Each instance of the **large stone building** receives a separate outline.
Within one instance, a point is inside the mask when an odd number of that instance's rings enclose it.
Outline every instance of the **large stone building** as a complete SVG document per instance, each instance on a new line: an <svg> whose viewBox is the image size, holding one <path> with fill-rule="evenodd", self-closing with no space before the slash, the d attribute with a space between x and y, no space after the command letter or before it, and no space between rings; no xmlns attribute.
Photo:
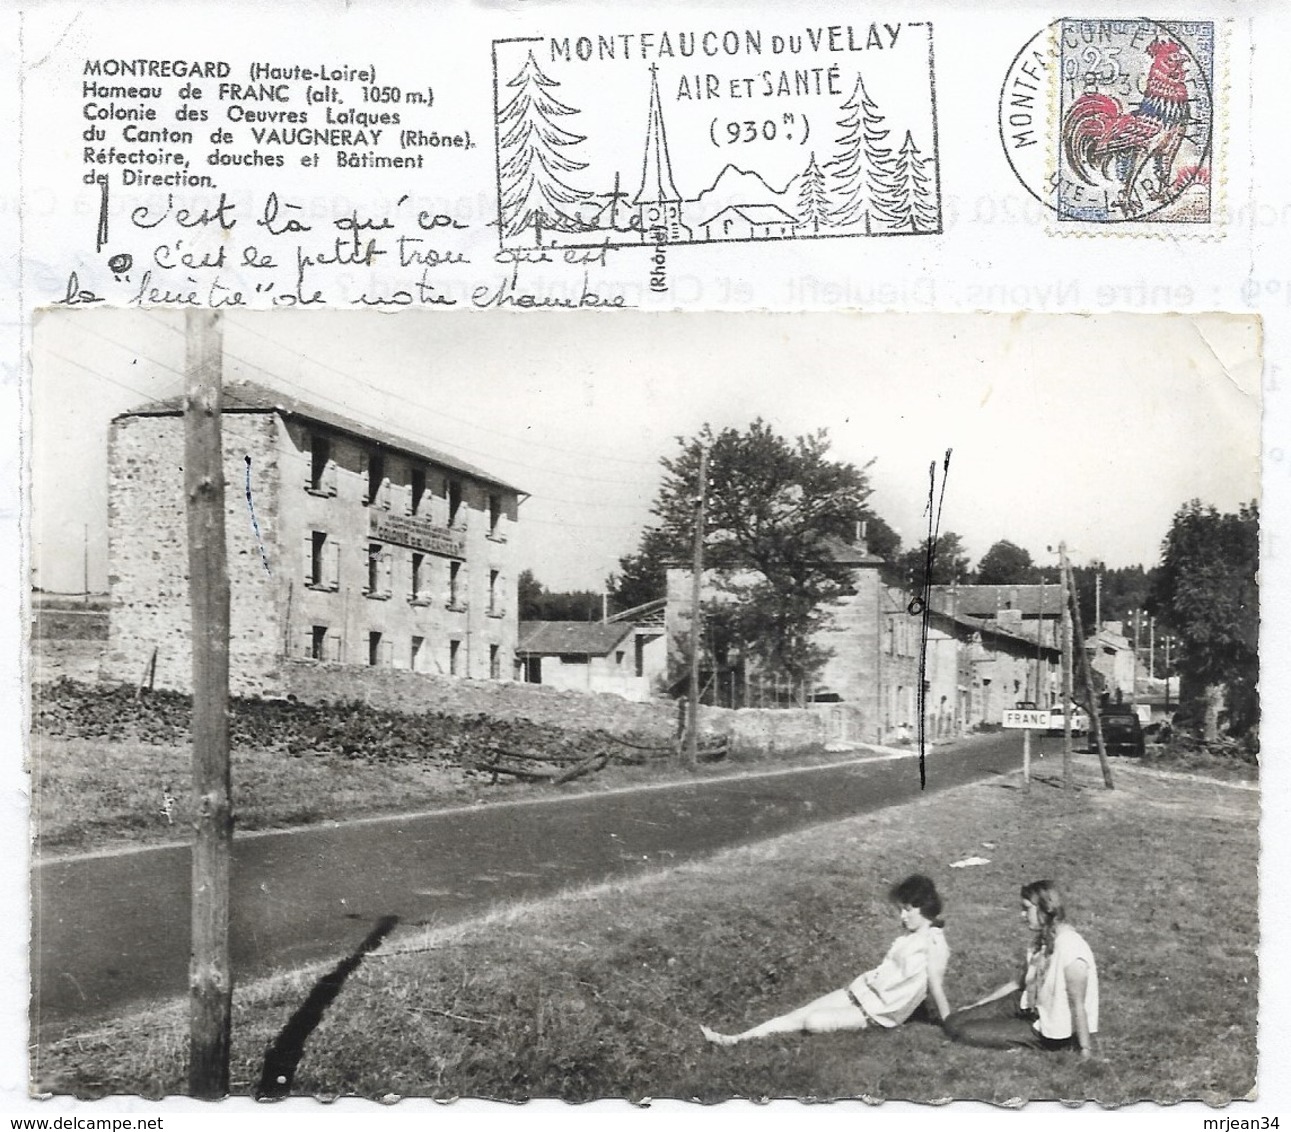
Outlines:
<svg viewBox="0 0 1291 1132"><path fill-rule="evenodd" d="M497 477L411 439L400 438L249 382L226 387L224 394L223 430L227 556L231 591L230 684L236 694L286 694L309 664L361 665L497 680L514 679L518 603L512 537L523 492ZM183 463L184 435L182 397L142 406L113 420L109 438L110 669L118 680L151 679L159 687L191 687L191 633Z"/></svg>
<svg viewBox="0 0 1291 1132"><path fill-rule="evenodd" d="M830 653L811 687L797 690L799 702L830 703L846 709L848 738L883 743L916 738L920 725L920 687L926 737L948 738L983 724L1000 724L1006 710L1028 700L1048 707L1058 699L1060 652L1054 640L1060 599L1057 587L978 587L935 587L929 596L927 649L924 645L924 617L907 590L885 584L882 574L883 559L871 553L862 540L852 544L828 539L825 550L850 573L850 592L833 605L815 641ZM675 669L690 631L691 574L679 569L668 571L668 635ZM704 599L714 596L706 585Z"/></svg>

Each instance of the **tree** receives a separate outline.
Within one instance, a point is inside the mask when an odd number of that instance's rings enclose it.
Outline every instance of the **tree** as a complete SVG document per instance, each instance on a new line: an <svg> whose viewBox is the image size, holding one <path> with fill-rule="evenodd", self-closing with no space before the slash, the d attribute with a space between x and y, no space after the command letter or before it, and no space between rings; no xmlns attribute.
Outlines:
<svg viewBox="0 0 1291 1132"><path fill-rule="evenodd" d="M922 592L925 585L948 585L956 581L965 581L969 574L969 561L960 536L954 532L948 531L938 536L935 547L931 577L928 576L927 538L895 558L889 576L892 584L899 586L913 594Z"/></svg>
<svg viewBox="0 0 1291 1132"><path fill-rule="evenodd" d="M871 492L867 469L829 459L829 440L823 431L788 442L760 418L742 432L730 427L716 434L708 425L695 438L678 438L678 454L663 459L664 476L652 511L658 519L658 547L675 561L688 561L698 488L700 446L709 449L704 565L712 571L719 602L736 611L728 617L745 657L753 659L765 673L786 677L801 685L828 657L812 640L828 616L828 606L849 590L849 572L830 552L831 539L851 543L859 522L877 523L866 502Z"/></svg>
<svg viewBox="0 0 1291 1132"><path fill-rule="evenodd" d="M605 582L613 612L622 612L666 597L666 574L669 567L681 564L689 558L670 552L667 536L658 528L647 528L642 534L638 551L619 558L619 571L610 575Z"/></svg>
<svg viewBox="0 0 1291 1132"><path fill-rule="evenodd" d="M1034 565L1029 552L1006 540L1000 540L988 549L978 564L977 583L984 585L1004 585L1033 583L1041 580L1041 573Z"/></svg>
<svg viewBox="0 0 1291 1132"><path fill-rule="evenodd" d="M810 225L812 234L817 234L821 226L828 224L828 198L825 185L825 177L817 163L813 151L808 164L802 175L799 192L798 211L798 219L803 226Z"/></svg>
<svg viewBox="0 0 1291 1132"><path fill-rule="evenodd" d="M574 208L590 199L591 193L571 187L562 176L586 168L586 163L575 160L564 151L586 139L564 129L554 119L579 113L550 95L549 89L560 85L543 74L531 50L519 73L505 85L517 92L498 114L502 235L515 236L532 227L539 246L543 230L580 231L586 226L574 215Z"/></svg>
<svg viewBox="0 0 1291 1132"><path fill-rule="evenodd" d="M525 569L518 578L519 620L574 621L600 620L602 609L602 594L590 591L551 591L538 581L531 570Z"/></svg>
<svg viewBox="0 0 1291 1132"><path fill-rule="evenodd" d="M1185 684L1202 689L1204 739L1214 742L1219 732L1219 713L1227 691L1229 731L1238 735L1252 728L1258 720L1258 540L1259 516L1255 502L1241 507L1237 513L1220 514L1217 509L1194 499L1178 509L1163 544L1161 560L1148 608L1181 637L1178 666Z"/></svg>
<svg viewBox="0 0 1291 1132"><path fill-rule="evenodd" d="M826 166L835 182L834 193L836 203L829 219L835 225L842 227L864 222L868 230L871 218L890 225L897 222L901 189L896 181L891 148L880 145L890 132L884 125L885 117L870 98L858 72L853 94L842 106L846 114L837 122L844 132L836 139L841 151Z"/></svg>
<svg viewBox="0 0 1291 1132"><path fill-rule="evenodd" d="M925 158L914 144L911 133L907 131L897 157L894 172L895 181L902 192L895 230L909 230L916 233L938 232L940 226L940 219L934 194L932 173L928 170L935 160L931 157Z"/></svg>

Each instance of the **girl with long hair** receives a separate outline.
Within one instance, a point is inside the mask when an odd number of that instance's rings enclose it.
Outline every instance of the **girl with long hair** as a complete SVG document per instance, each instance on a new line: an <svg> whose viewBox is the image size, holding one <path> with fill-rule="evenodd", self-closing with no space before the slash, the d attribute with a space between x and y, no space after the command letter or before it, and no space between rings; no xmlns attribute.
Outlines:
<svg viewBox="0 0 1291 1132"><path fill-rule="evenodd" d="M1022 914L1032 935L1021 978L1006 983L976 1003L947 1017L943 1023L946 1034L955 1041L985 1048L1075 1049L1086 1059L1092 1054L1092 1035L1098 1031L1098 975L1093 953L1081 935L1067 922L1061 896L1052 882L1040 879L1021 888Z"/></svg>
<svg viewBox="0 0 1291 1132"><path fill-rule="evenodd" d="M942 984L949 956L941 919L942 901L930 878L916 873L893 887L888 894L897 911L904 931L892 945L881 963L843 988L828 993L797 1009L730 1036L701 1026L705 1039L717 1045L731 1045L776 1034L804 1032L809 1033L862 1030L872 1026L891 1028L903 1023L930 995L942 1019L950 1012Z"/></svg>

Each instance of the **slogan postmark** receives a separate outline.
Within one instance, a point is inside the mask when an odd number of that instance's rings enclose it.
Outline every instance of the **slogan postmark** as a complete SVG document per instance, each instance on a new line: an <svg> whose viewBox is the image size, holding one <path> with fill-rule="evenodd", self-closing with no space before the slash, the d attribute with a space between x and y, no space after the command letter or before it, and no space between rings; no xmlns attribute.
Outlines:
<svg viewBox="0 0 1291 1132"><path fill-rule="evenodd" d="M763 27L716 26L619 32L608 27L493 42L499 240L503 250L717 243L941 234L942 216L932 29L930 22L856 21L841 15L834 19Z"/></svg>
<svg viewBox="0 0 1291 1132"><path fill-rule="evenodd" d="M1051 210L1058 231L1155 230L1166 224L1210 231L1216 219L1216 23L1204 20L1104 19L1062 18L1036 34L1016 55L1000 90L999 136L1011 169L1028 192Z"/></svg>

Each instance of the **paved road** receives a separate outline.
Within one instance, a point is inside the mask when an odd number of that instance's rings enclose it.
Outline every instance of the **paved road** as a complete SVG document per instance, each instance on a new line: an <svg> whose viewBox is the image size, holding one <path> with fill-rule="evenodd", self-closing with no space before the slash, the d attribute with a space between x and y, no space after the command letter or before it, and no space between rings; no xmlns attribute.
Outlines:
<svg viewBox="0 0 1291 1132"><path fill-rule="evenodd" d="M917 759L879 760L621 792L487 806L235 839L232 887L231 957L237 981L352 952L382 917L397 916L401 926L450 924L476 915L503 901L547 895L562 888L665 867L727 847L892 804L919 795ZM105 1015L142 1000L186 993L189 944L188 910L190 859L187 846L41 863L33 873L33 1021L41 1033L54 1033L64 1023ZM1020 763L1021 737L1015 731L929 752L928 789L933 791L1013 769Z"/></svg>

